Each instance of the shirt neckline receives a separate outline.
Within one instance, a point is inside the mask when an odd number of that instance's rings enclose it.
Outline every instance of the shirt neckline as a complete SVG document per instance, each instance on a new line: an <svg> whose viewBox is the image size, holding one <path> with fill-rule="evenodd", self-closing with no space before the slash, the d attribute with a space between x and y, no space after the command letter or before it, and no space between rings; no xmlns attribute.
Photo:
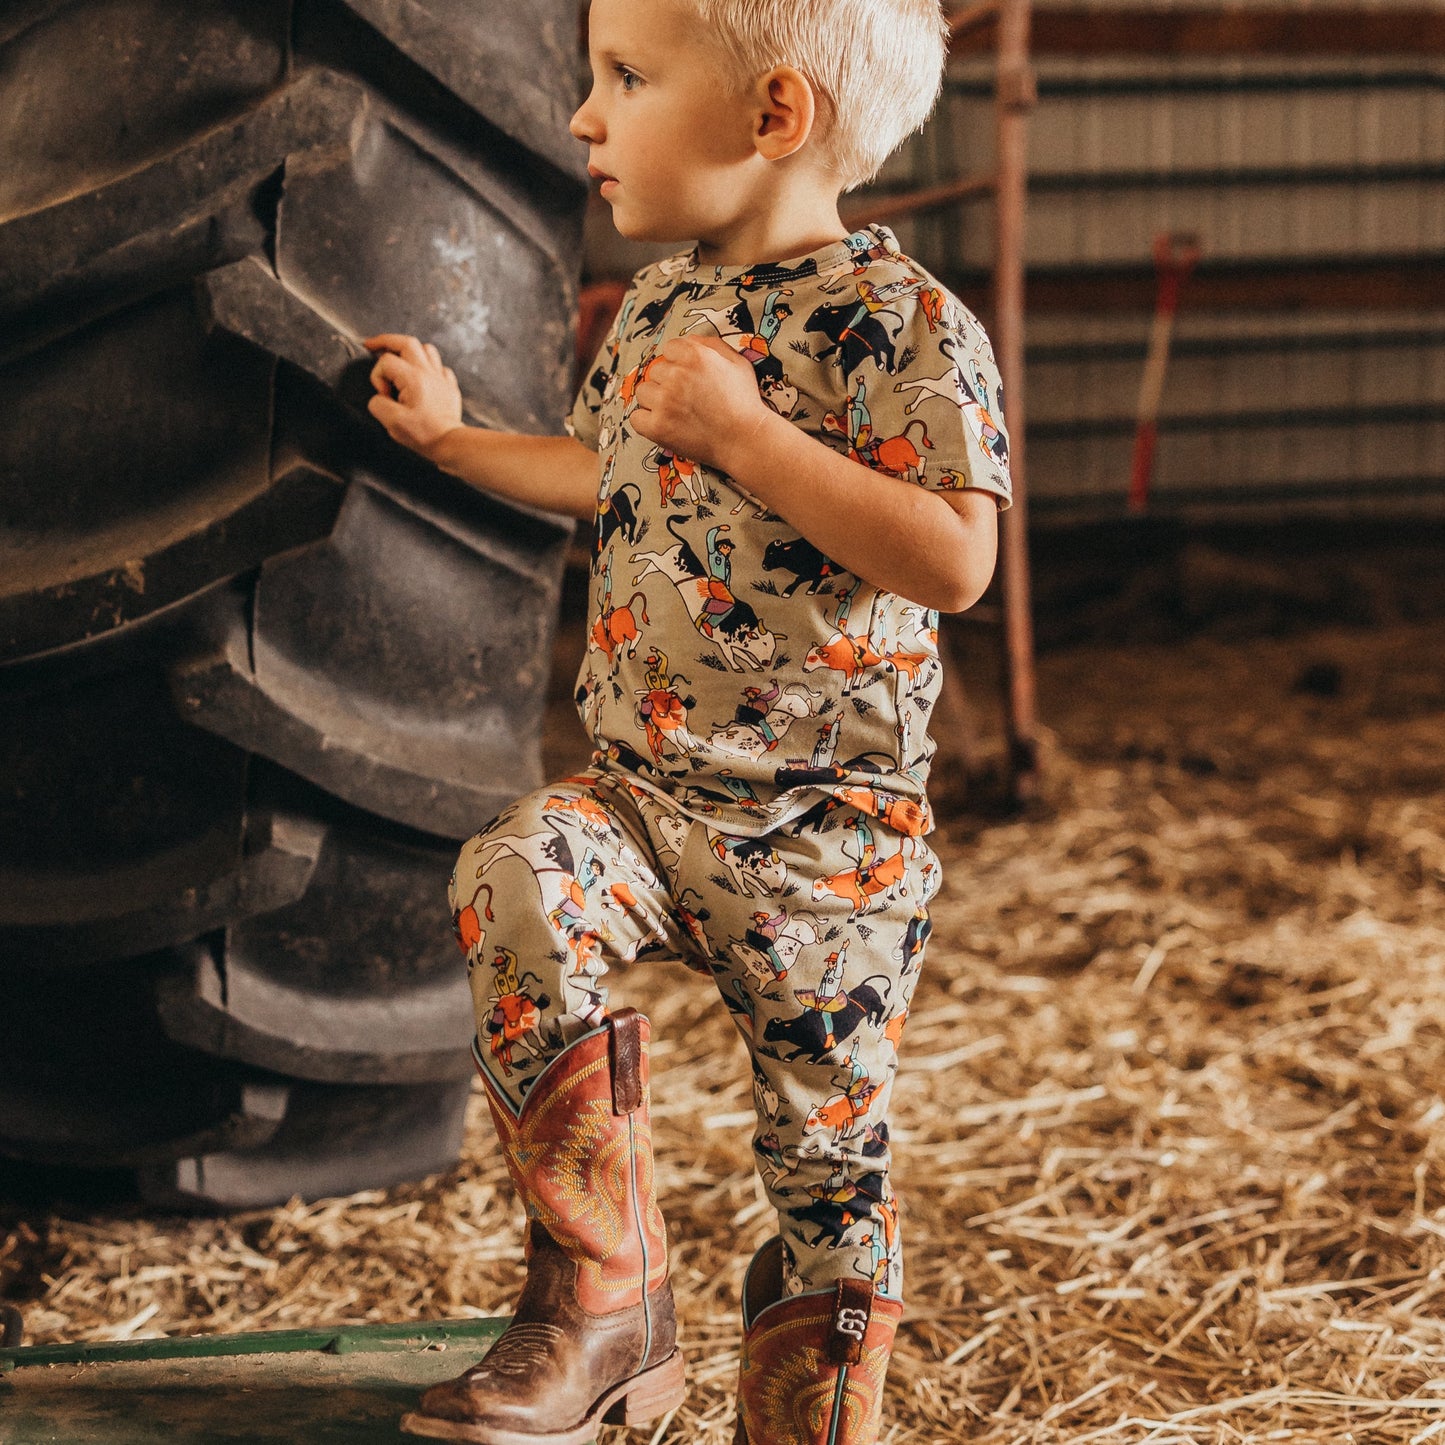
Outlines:
<svg viewBox="0 0 1445 1445"><path fill-rule="evenodd" d="M879 224L871 224L857 229L848 236L802 255L775 260L767 260L745 265L707 265L700 262L696 244L687 254L686 271L715 284L729 282L764 271L777 270L796 270L812 258L820 271L837 264L856 263L858 258L880 245L891 257L901 254L896 237L889 227Z"/></svg>

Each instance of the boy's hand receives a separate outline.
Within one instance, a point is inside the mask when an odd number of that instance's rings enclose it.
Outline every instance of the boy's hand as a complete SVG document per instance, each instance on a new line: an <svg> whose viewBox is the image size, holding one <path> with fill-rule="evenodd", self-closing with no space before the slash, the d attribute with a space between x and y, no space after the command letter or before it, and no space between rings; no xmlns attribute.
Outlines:
<svg viewBox="0 0 1445 1445"><path fill-rule="evenodd" d="M368 401L368 410L382 424L393 439L425 456L445 434L462 424L460 389L453 371L443 365L437 347L403 334L380 334L363 340L369 351L381 353L370 375L378 394Z"/></svg>
<svg viewBox="0 0 1445 1445"><path fill-rule="evenodd" d="M628 420L637 433L678 456L726 471L723 456L745 445L756 429L775 414L761 398L752 365L719 338L678 337L668 341L652 361L635 392L636 405Z"/></svg>

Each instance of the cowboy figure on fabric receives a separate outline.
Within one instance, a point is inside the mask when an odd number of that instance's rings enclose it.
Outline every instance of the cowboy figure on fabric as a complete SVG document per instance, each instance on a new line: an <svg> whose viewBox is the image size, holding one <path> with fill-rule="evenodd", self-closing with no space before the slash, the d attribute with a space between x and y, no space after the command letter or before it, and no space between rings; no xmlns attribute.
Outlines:
<svg viewBox="0 0 1445 1445"><path fill-rule="evenodd" d="M686 1391L650 1135L650 1021L609 999L613 967L684 968L712 981L750 1057L756 1112L754 1155L777 1225L743 1276L737 1445L873 1445L880 1430L883 1382L904 1305L904 1259L888 1126L892 1084L941 873L928 837L929 722L942 688L937 613L969 608L989 584L1010 487L997 367L980 324L882 225L844 226L837 208L929 114L940 88L948 29L938 0L592 0L588 25L593 88L570 122L621 236L681 246L637 272L558 436L530 436L465 425L459 385L435 346L404 335L375 336L372 412L393 437L477 488L592 522L589 634L574 693L594 754L585 771L512 802L461 849L451 887L455 934L468 958L478 1021L477 1068L516 1191L527 1209L527 1281L509 1327L478 1365L427 1392L402 1424L411 1433L488 1445L583 1445L606 1423L638 1425L675 1409Z"/></svg>

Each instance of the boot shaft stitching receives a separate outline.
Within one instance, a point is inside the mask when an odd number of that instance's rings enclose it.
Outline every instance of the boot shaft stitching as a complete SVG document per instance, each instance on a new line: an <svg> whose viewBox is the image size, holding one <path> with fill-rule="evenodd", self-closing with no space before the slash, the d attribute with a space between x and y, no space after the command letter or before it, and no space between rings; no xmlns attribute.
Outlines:
<svg viewBox="0 0 1445 1445"><path fill-rule="evenodd" d="M645 1366L651 1352L653 1335L652 1305L650 1298L650 1262L647 1233L643 1222L637 1173L638 1167L636 1140L635 1115L629 1114L627 1118L629 1135L629 1148L632 1204L642 1257L641 1270L641 1287L644 1327L644 1338L640 1368Z"/></svg>
<svg viewBox="0 0 1445 1445"><path fill-rule="evenodd" d="M848 1365L839 1365L832 1413L826 1445L837 1445L838 1431L846 1388L848 1372Z"/></svg>

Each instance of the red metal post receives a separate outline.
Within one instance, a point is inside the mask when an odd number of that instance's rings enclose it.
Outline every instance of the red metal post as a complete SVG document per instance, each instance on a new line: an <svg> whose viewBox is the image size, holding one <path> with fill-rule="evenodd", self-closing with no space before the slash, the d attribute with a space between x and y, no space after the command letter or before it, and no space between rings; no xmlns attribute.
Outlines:
<svg viewBox="0 0 1445 1445"><path fill-rule="evenodd" d="M1158 415L1168 363L1174 320L1182 285L1198 261L1200 253L1197 237L1192 233L1165 233L1156 235L1153 248L1158 284L1157 300L1137 407L1136 433L1128 498L1128 511L1140 515L1146 510L1155 454Z"/></svg>
<svg viewBox="0 0 1445 1445"><path fill-rule="evenodd" d="M1001 0L997 33L996 110L997 179L994 272L993 334L1003 386L1014 504L1001 515L1001 584L1003 607L1003 643L1010 786L1016 800L1032 796L1038 788L1038 759L1034 644L1030 596L1025 455L1024 330L1025 223L1027 184L1027 117L1036 100L1036 88L1029 60L1030 0Z"/></svg>

